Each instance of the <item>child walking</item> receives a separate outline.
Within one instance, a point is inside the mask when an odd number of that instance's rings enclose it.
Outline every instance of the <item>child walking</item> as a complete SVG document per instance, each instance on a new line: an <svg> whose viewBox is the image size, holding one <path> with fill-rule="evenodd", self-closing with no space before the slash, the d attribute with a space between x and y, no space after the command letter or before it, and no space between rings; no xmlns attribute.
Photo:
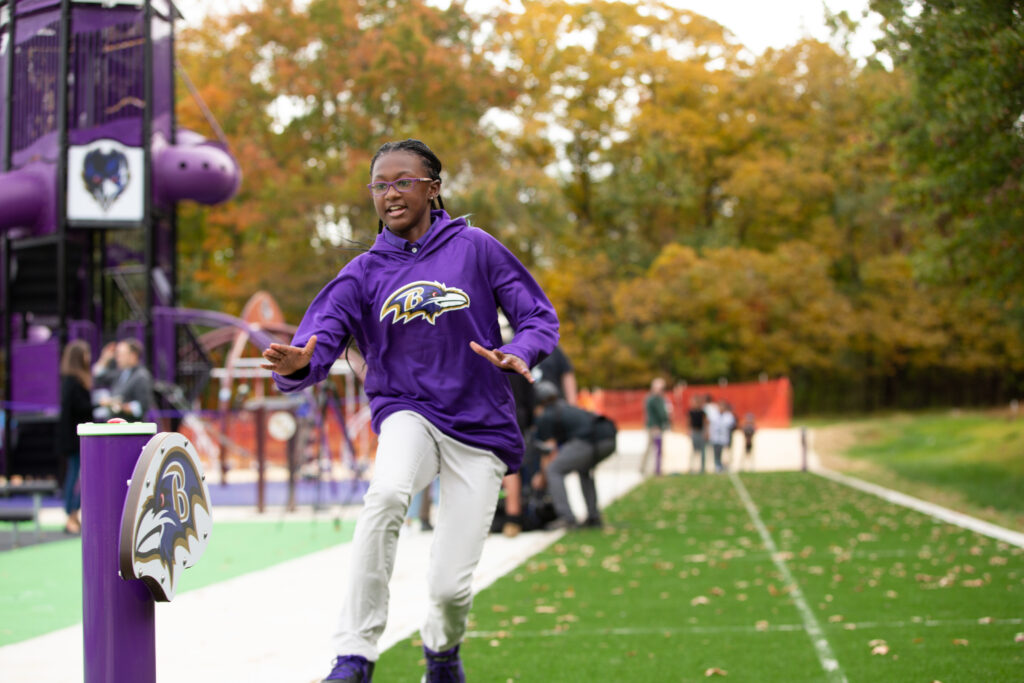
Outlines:
<svg viewBox="0 0 1024 683"><path fill-rule="evenodd" d="M323 379L351 339L356 342L368 365L364 387L371 404L373 429L379 433L375 470L354 532L352 570L334 641L337 658L325 681L370 682L388 610L388 584L394 563L399 531L412 497L439 475L440 498L428 571L429 609L421 631L427 663L425 682L465 681L459 652L472 600L471 583L493 516L503 475L519 468L524 450L507 373L518 373L530 380L530 368L556 347L559 324L552 305L524 266L493 236L445 213L440 196L442 163L433 152L417 139L383 144L370 163L370 187L381 230L372 248L352 261L312 301L290 345L273 344L262 354L281 391L297 391ZM497 312L500 306L517 332L510 343L502 345Z"/></svg>
<svg viewBox="0 0 1024 683"><path fill-rule="evenodd" d="M665 397L666 384L664 378L658 377L651 382L651 389L645 400L645 423L648 433L648 446L644 453L640 469L641 473L645 473L648 459L652 451L654 455L654 474L659 477L662 473L662 458L664 433L671 428L670 406Z"/></svg>

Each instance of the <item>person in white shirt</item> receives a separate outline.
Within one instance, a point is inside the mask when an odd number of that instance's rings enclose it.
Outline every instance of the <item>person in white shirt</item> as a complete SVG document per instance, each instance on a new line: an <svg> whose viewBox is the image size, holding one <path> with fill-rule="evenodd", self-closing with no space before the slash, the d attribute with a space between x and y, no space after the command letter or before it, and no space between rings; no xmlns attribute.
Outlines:
<svg viewBox="0 0 1024 683"><path fill-rule="evenodd" d="M733 429L735 425L735 417L724 402L720 400L716 401L710 400L705 408L708 417L709 431L709 440L713 449L714 464L716 473L724 471L722 456L723 449L730 446Z"/></svg>

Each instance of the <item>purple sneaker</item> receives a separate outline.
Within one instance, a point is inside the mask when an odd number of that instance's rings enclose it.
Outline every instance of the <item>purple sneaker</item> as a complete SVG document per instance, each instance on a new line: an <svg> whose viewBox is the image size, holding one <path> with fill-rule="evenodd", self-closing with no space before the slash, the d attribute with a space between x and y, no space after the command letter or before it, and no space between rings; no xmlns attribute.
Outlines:
<svg viewBox="0 0 1024 683"><path fill-rule="evenodd" d="M374 663L361 656L355 655L337 656L332 670L322 683L336 682L341 683L371 683Z"/></svg>
<svg viewBox="0 0 1024 683"><path fill-rule="evenodd" d="M466 679L459 655L459 648L457 644L454 648L440 652L435 652L424 646L423 650L426 656L427 664L427 671L421 683L465 683Z"/></svg>

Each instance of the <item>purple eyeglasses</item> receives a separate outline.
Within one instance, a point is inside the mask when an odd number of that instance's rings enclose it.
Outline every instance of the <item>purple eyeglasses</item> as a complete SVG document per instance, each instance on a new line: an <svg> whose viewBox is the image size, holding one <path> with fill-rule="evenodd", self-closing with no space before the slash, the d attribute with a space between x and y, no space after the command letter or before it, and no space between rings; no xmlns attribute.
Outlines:
<svg viewBox="0 0 1024 683"><path fill-rule="evenodd" d="M372 183L367 186L371 191L374 196L381 196L387 193L389 187L394 187L400 192L410 192L418 181L430 182L434 179L428 178L401 178L394 181L388 182L380 181Z"/></svg>

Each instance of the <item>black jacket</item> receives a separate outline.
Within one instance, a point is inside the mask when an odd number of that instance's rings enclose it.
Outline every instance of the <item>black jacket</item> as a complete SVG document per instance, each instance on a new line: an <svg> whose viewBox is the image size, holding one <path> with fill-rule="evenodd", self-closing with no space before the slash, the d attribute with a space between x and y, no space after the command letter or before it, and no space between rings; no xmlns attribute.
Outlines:
<svg viewBox="0 0 1024 683"><path fill-rule="evenodd" d="M60 389L60 413L58 421L56 438L58 455L62 457L79 454L79 438L77 434L77 425L82 423L91 422L93 408L89 392L76 376L62 375Z"/></svg>

